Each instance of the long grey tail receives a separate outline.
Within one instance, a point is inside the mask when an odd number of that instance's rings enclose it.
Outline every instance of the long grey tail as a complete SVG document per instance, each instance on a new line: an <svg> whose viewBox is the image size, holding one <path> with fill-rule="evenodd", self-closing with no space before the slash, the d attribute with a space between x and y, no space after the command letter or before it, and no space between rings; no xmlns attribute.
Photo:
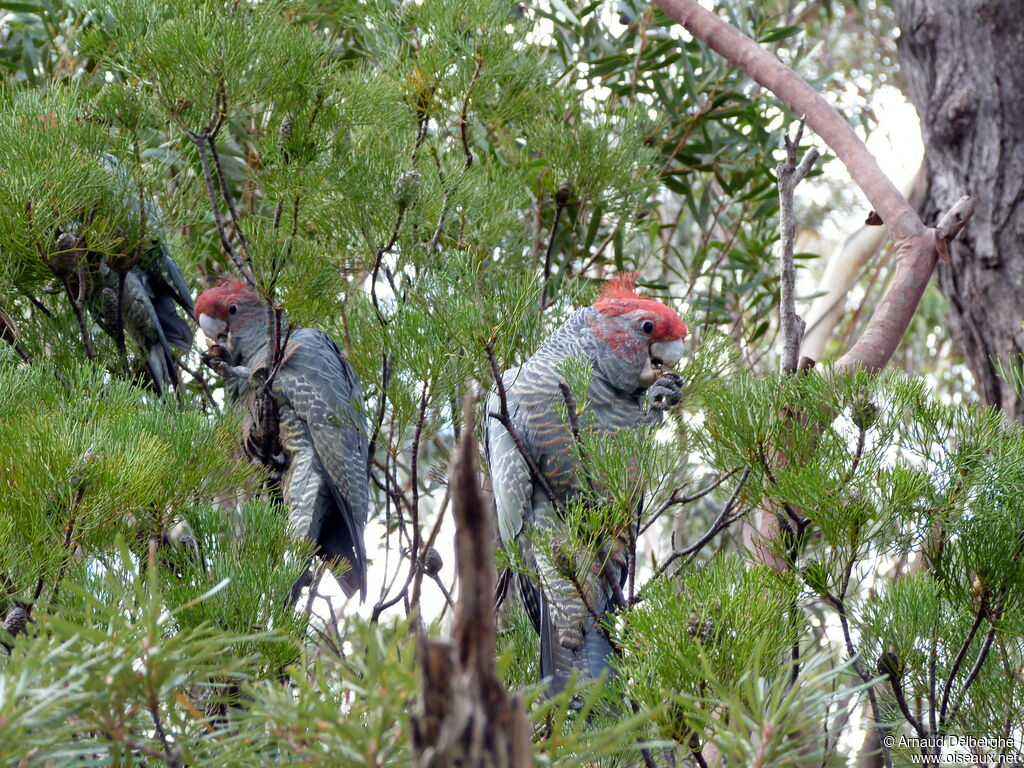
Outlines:
<svg viewBox="0 0 1024 768"><path fill-rule="evenodd" d="M540 594L540 668L541 680L550 680L547 694L549 698L562 693L574 673L577 677L577 683L587 683L615 673L610 662L616 652L605 636L590 623L584 625L581 645L575 650L563 647L557 637L556 630L551 621L546 599Z"/></svg>

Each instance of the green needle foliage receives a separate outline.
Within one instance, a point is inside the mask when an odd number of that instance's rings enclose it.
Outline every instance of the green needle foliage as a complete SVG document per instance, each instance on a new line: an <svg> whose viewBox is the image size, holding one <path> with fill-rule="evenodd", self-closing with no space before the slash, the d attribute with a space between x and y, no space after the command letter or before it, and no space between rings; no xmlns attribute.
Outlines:
<svg viewBox="0 0 1024 768"><path fill-rule="evenodd" d="M709 691L709 681L726 688L741 687L738 682L745 675L749 681L785 673L785 666L779 663L799 636L796 627L786 619L787 602L795 597L797 586L792 578L761 568L749 568L736 556L724 556L696 568L678 579L660 581L644 592L644 601L627 617L621 638L625 652L621 673L631 679L630 691L637 701L658 712L658 724L662 735L685 745L698 725L701 711L718 707L718 694Z"/></svg>
<svg viewBox="0 0 1024 768"><path fill-rule="evenodd" d="M445 633L448 600L476 587L451 580L447 472L468 391L479 427L494 372L518 365L616 270L640 269L642 291L682 310L692 338L683 368L684 402L659 425L609 436L585 417L590 361L569 360L562 372L579 412L554 405L579 430L580 492L556 530L568 564L586 563L581 583L598 577L589 566L616 539L637 553L626 602L606 626L620 650L616 677L548 699L538 680L537 638L511 587L501 614L500 671L528 708L538 766L696 765L716 748L730 765L842 765L850 721L898 733L1018 734L1024 713L1023 431L992 412L939 400L919 381L903 375L773 375L777 306L775 158L788 117L747 79L642 2L514 4L506 0L323 2L316 0L34 0L2 3L0 142L0 754L13 765L402 766L411 764L410 716L420 701L415 632ZM313 552L289 533L271 475L242 456L240 414L194 349L181 355L181 386L159 398L147 384L142 355L101 330L88 299L96 275L137 257L154 240L166 245L194 293L244 268L284 321L330 332L360 376L371 434L369 550L374 587L365 606L285 599ZM721 3L730 21L802 69L816 41L773 3ZM777 567L758 566L741 529L760 511L786 522L792 531L764 544ZM429 539L442 563L415 591ZM317 594L335 599L328 576Z"/></svg>

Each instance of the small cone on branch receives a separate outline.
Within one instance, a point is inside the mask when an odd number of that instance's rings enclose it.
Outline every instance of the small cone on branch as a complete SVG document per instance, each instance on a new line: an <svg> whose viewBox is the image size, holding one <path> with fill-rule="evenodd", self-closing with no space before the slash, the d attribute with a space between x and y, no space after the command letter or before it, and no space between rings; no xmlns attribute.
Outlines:
<svg viewBox="0 0 1024 768"><path fill-rule="evenodd" d="M47 266L56 278L63 279L69 278L76 273L83 256L78 235L68 232L64 232L57 236L54 251L47 261Z"/></svg>
<svg viewBox="0 0 1024 768"><path fill-rule="evenodd" d="M17 605L10 609L4 621L4 630L13 637L16 637L25 631L29 617L28 611L23 606Z"/></svg>
<svg viewBox="0 0 1024 768"><path fill-rule="evenodd" d="M423 561L423 566L426 573L432 576L437 575L443 567L443 560L439 552L434 548L430 546L425 555Z"/></svg>

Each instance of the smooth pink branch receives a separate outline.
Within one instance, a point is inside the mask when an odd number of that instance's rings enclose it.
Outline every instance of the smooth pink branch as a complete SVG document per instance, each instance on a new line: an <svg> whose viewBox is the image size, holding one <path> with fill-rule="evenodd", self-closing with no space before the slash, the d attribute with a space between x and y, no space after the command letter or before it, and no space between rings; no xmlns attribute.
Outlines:
<svg viewBox="0 0 1024 768"><path fill-rule="evenodd" d="M696 38L745 72L758 83L775 94L799 117L805 118L806 124L816 132L844 164L873 207L885 221L894 240L923 233L925 228L916 213L899 190L882 171L876 160L848 123L823 96L809 85L794 71L747 36L692 0L656 0L656 4L672 19L683 26Z"/></svg>
<svg viewBox="0 0 1024 768"><path fill-rule="evenodd" d="M850 126L826 99L768 51L693 0L655 0L656 4L672 19L686 28L692 35L774 93L812 128L844 164L871 204L887 225L895 246L897 265L893 280L861 337L836 365L838 370L859 366L869 370L880 370L889 362L910 322L933 271L937 259L973 213L973 205L967 197L957 203L944 220L952 218L954 226L930 230L925 227L912 207L879 166L876 160Z"/></svg>

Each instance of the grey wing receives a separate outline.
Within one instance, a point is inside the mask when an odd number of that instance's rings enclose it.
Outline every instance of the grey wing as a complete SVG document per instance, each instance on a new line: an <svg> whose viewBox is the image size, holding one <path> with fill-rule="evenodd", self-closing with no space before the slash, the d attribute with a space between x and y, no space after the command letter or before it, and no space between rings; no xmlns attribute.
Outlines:
<svg viewBox="0 0 1024 768"><path fill-rule="evenodd" d="M535 571L535 565L531 542L521 535L532 517L534 483L527 463L512 437L501 423L489 414L500 412L500 399L495 391L487 396L484 424L484 441L486 457L490 471L500 538L506 548L518 547L528 570ZM516 576L517 587L525 608L535 627L539 630L541 618L540 594L530 575L519 572ZM519 435L526 441L529 437L520 417L519 406L513 393L507 392L507 399L510 418ZM511 369L505 373L506 386L510 386L518 374L518 369Z"/></svg>
<svg viewBox="0 0 1024 768"><path fill-rule="evenodd" d="M487 398L484 431L486 457L490 470L497 514L499 535L505 546L513 543L524 529L530 518L532 510L533 482L529 468L514 440L501 423L489 414L500 412L500 399L496 392L490 392ZM518 405L513 394L509 392L506 397L511 421L519 434L525 441L528 437L519 418ZM512 369L505 374L505 382L513 381L519 369Z"/></svg>
<svg viewBox="0 0 1024 768"><path fill-rule="evenodd" d="M153 306L163 332L169 342L183 352L187 352L193 343L193 332L190 325L183 320L175 308L175 304L185 311L188 317L193 317L195 310L191 292L178 266L172 257L165 237L157 219L156 205L150 200L146 200L147 215L151 216L153 236L143 254L139 266L145 274L150 290Z"/></svg>
<svg viewBox="0 0 1024 768"><path fill-rule="evenodd" d="M333 340L326 334L310 329L299 329L289 342L286 361L274 382L275 393L290 406L298 420L305 426L316 462L326 478L326 487L329 497L318 501L305 533L318 541L322 555L329 559L344 557L351 562L351 570L340 579L347 592L357 588L365 598L367 564L363 536L367 518L369 493L366 472L368 447L367 422L362 407L361 388L353 370Z"/></svg>
<svg viewBox="0 0 1024 768"><path fill-rule="evenodd" d="M147 195L142 202L147 230L151 235L150 242L143 250L138 267L132 272L140 271L147 285L165 339L185 353L191 347L193 336L190 326L182 320L173 307L176 302L190 317L194 315L194 306L191 292L178 266L173 258L165 237L161 213L154 199ZM100 153L100 161L112 174L124 197L125 204L134 216L139 213L139 197L136 182L116 157L108 153Z"/></svg>
<svg viewBox="0 0 1024 768"><path fill-rule="evenodd" d="M158 294L177 304L191 317L195 310L191 292L177 264L172 256L162 228L156 228L146 252L149 257L145 259L146 269Z"/></svg>
<svg viewBox="0 0 1024 768"><path fill-rule="evenodd" d="M125 275L123 302L124 332L146 353L147 365L157 392L161 392L167 387L178 383L176 362L158 310L154 303L154 292L146 273L136 266ZM87 301L90 311L99 326L112 338L117 338L117 313L118 275L101 262L96 271L97 284ZM189 341L182 349L188 349L192 340L191 329L175 314L175 320L183 327ZM173 335L177 329L170 328Z"/></svg>

